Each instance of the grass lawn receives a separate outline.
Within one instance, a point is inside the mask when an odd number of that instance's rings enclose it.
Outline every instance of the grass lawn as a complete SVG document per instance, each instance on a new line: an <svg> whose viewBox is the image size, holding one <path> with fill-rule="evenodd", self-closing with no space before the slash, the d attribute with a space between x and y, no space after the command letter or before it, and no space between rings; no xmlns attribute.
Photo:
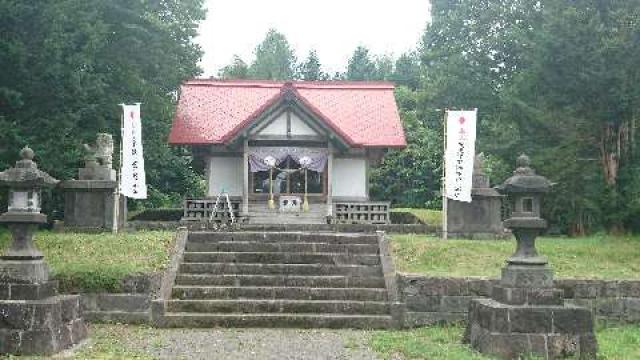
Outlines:
<svg viewBox="0 0 640 360"><path fill-rule="evenodd" d="M515 251L515 240L503 241L442 240L424 235L391 235L395 262L398 271L425 274L437 276L479 276L498 277L506 259ZM596 235L582 238L549 237L537 239L538 252L548 257L556 276L562 278L634 279L640 278L640 236L618 237L604 235Z"/></svg>
<svg viewBox="0 0 640 360"><path fill-rule="evenodd" d="M438 225L438 226L442 224L442 215L441 211L437 210L426 209L414 208L394 208L390 210L393 212L408 212L414 215L426 224L431 225Z"/></svg>
<svg viewBox="0 0 640 360"><path fill-rule="evenodd" d="M168 262L169 253L168 248L173 238L175 233L170 231L143 231L114 235L110 233L89 234L79 233L59 233L47 231L39 231L35 237L37 246L43 253L56 278L60 281L61 289L81 289L85 291L118 290L120 280L128 274L139 272L150 272L164 268ZM4 250L10 244L10 232L0 230L0 249Z"/></svg>
<svg viewBox="0 0 640 360"><path fill-rule="evenodd" d="M377 331L373 333L369 344L376 352L380 353L383 359L425 359L434 360L438 359L455 360L492 359L471 350L468 346L461 344L460 340L464 331L464 325L453 325L449 326L434 326L402 331ZM640 359L640 325L626 325L598 329L596 334L599 347L598 358L607 360Z"/></svg>

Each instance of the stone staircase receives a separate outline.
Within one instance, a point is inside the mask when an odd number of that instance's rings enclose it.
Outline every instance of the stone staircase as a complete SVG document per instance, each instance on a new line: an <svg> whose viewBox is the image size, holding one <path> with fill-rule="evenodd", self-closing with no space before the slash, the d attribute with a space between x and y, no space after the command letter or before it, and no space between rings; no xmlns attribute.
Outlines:
<svg viewBox="0 0 640 360"><path fill-rule="evenodd" d="M271 210L266 202L249 202L249 213L250 215L249 222L253 224L326 224L327 205L319 203L311 203L307 212L302 211L289 213L282 212L277 208Z"/></svg>
<svg viewBox="0 0 640 360"><path fill-rule="evenodd" d="M154 316L156 325L164 327L265 327L388 328L394 325L380 257L377 234L366 234L267 232L232 232L226 233L204 232L190 232L169 297L164 300L161 317Z"/></svg>

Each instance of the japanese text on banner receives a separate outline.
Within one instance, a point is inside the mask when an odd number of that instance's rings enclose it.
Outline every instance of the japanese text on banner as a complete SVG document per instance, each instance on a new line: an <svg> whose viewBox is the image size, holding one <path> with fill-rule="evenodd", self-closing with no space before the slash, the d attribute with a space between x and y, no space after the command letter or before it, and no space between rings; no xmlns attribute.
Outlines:
<svg viewBox="0 0 640 360"><path fill-rule="evenodd" d="M123 148L121 172L121 193L127 197L137 199L147 199L147 193L146 176L145 174L141 131L140 108L140 103L133 105L123 105L123 132L122 136Z"/></svg>
<svg viewBox="0 0 640 360"><path fill-rule="evenodd" d="M476 128L477 110L471 111L448 111L446 120L447 122L447 146L445 154L445 194L447 198L459 201L467 202L471 202L471 195L475 148Z"/></svg>

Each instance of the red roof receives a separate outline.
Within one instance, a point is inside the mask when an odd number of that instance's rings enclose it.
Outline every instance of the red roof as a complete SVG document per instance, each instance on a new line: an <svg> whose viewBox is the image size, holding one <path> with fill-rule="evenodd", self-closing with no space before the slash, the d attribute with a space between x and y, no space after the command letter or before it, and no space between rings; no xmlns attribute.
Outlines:
<svg viewBox="0 0 640 360"><path fill-rule="evenodd" d="M406 143L394 96L394 85L388 82L304 81L285 82L280 81L241 80L190 80L182 85L177 109L168 143L195 145L226 143L257 118L264 111L281 98L285 88L291 88L297 99L352 147L405 147Z"/></svg>

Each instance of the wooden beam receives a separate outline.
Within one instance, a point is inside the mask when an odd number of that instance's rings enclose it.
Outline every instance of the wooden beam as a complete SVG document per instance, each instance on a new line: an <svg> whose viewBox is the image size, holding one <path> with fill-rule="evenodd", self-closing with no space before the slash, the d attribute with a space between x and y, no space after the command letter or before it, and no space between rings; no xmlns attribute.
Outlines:
<svg viewBox="0 0 640 360"><path fill-rule="evenodd" d="M327 216L332 217L333 215L333 199L332 190L333 168L333 146L329 141L328 148L327 173L327 201L326 199L327 207Z"/></svg>
<svg viewBox="0 0 640 360"><path fill-rule="evenodd" d="M244 137L243 142L243 189L242 212L242 216L245 217L249 215L249 172L248 159L249 151L248 138Z"/></svg>

